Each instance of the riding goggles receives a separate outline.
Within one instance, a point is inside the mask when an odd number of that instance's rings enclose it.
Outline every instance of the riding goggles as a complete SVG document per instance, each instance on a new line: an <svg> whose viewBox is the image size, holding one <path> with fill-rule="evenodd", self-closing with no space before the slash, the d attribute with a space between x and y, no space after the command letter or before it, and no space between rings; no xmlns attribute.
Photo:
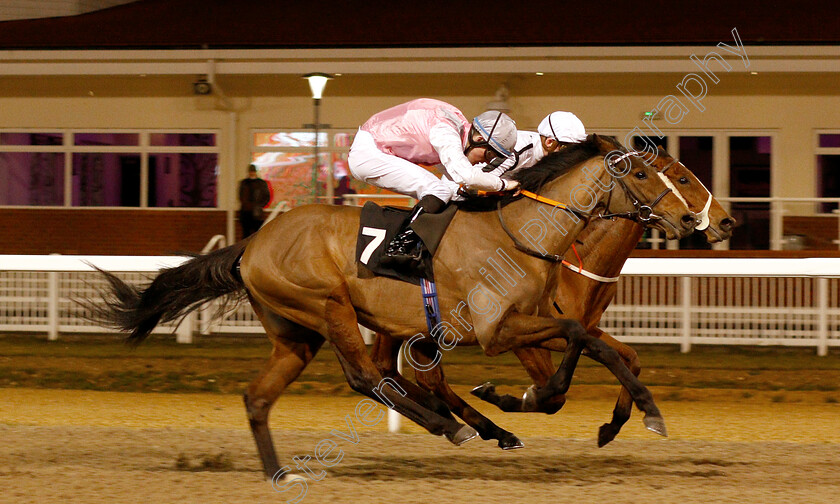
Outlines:
<svg viewBox="0 0 840 504"><path fill-rule="evenodd" d="M507 157L495 150L488 141L483 138L473 127L468 138L468 145L465 150L465 154L469 153L472 149L479 148L485 148L484 160L487 165L496 168L500 166L507 158ZM476 140L477 136L480 140Z"/></svg>

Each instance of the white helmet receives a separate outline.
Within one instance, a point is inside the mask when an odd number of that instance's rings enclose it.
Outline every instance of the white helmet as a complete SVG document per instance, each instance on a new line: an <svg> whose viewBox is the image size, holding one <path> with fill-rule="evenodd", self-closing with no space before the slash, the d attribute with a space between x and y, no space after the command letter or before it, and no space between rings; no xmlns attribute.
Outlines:
<svg viewBox="0 0 840 504"><path fill-rule="evenodd" d="M555 111L544 118L538 127L538 133L542 136L561 142L568 143L578 143L583 142L586 138L586 134L584 126L580 119L572 113L561 111Z"/></svg>
<svg viewBox="0 0 840 504"><path fill-rule="evenodd" d="M480 134L493 150L507 157L512 157L517 139L517 131L515 122L507 115L498 111L487 111L475 117L472 123L473 128Z"/></svg>

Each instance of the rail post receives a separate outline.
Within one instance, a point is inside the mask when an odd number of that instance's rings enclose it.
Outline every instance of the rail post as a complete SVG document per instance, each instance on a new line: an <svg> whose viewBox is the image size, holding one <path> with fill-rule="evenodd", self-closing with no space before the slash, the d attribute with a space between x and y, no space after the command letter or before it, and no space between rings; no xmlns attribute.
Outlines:
<svg viewBox="0 0 840 504"><path fill-rule="evenodd" d="M401 425L401 415L393 409L389 408L388 411L388 430L392 433L396 433L400 431ZM403 355L405 351L406 342L403 342L397 356L397 370L400 375L402 375L403 369Z"/></svg>
<svg viewBox="0 0 840 504"><path fill-rule="evenodd" d="M826 356L828 353L828 277L820 277L817 279L818 295L818 327L817 352L818 356Z"/></svg>
<svg viewBox="0 0 840 504"><path fill-rule="evenodd" d="M681 278L682 303L681 304L682 317L681 330L682 328L681 349L680 347L682 353L688 353L691 348L691 332L692 328L691 315L691 277L685 276Z"/></svg>
<svg viewBox="0 0 840 504"><path fill-rule="evenodd" d="M193 344L193 333L195 318L195 312L191 312L182 319L176 331L176 342L183 344Z"/></svg>
<svg viewBox="0 0 840 504"><path fill-rule="evenodd" d="M47 272L48 286L47 313L48 317L48 341L55 341L58 339L59 319L59 272L55 271L51 271ZM50 254L53 255L60 255L58 254Z"/></svg>

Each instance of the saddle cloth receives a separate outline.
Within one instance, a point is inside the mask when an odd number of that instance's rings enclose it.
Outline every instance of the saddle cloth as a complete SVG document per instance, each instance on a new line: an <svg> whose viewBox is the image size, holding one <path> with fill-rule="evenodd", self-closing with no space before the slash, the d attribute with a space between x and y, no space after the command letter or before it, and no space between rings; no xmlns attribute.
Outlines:
<svg viewBox="0 0 840 504"><path fill-rule="evenodd" d="M375 274L391 277L420 286L421 278L433 281L432 258L448 226L457 211L456 205L451 205L438 214L422 214L411 224L411 228L419 235L424 245L421 264L415 268L402 267L398 269L380 264L381 259L389 243L399 233L410 214L410 209L387 206L382 207L372 202L367 202L362 209L356 247L356 260L363 266Z"/></svg>

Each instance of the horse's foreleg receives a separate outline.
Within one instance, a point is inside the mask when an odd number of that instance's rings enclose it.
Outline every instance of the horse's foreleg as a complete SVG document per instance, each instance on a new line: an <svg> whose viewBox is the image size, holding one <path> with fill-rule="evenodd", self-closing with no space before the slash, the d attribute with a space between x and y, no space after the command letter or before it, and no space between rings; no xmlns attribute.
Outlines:
<svg viewBox="0 0 840 504"><path fill-rule="evenodd" d="M326 302L325 317L330 342L342 366L349 385L356 391L389 407L436 435L444 435L454 444L459 445L478 435L475 430L450 418L445 418L412 400L394 379L382 377L368 353L357 324L356 314L350 300L346 286L341 286L331 293Z"/></svg>
<svg viewBox="0 0 840 504"><path fill-rule="evenodd" d="M526 394L523 407L528 410L543 406L552 397L567 391L581 352L585 349L589 357L605 365L628 391L639 409L645 413L644 423L648 429L666 436L664 422L650 392L624 364L616 351L604 342L588 334L580 324L572 320L529 316L511 312L499 325L496 332L485 347L485 351L489 353L521 346L534 345L547 340L559 337L567 340L568 344L561 364L546 386ZM556 325L552 328L550 321L554 321Z"/></svg>
<svg viewBox="0 0 840 504"><path fill-rule="evenodd" d="M605 341L590 336L586 346L588 356L608 367L619 380L623 387L622 394L626 392L639 409L645 414L643 421L648 429L663 436L667 436L665 425L660 412L654 401L651 392L636 378L641 368L637 366L635 369L625 364L617 351ZM619 428L629 417L630 406L623 403L620 395L614 414L613 420ZM635 352L627 347L632 354L627 353L631 360ZM608 436L611 432L604 432L605 439L609 442ZM599 432L599 445L601 442L601 436Z"/></svg>
<svg viewBox="0 0 840 504"><path fill-rule="evenodd" d="M553 367L551 355L549 349L525 347L512 350L523 366L533 380L536 387L545 387L557 368ZM504 412L525 412L523 398L507 394L499 395L495 390L493 383L487 382L473 389L471 393L485 401L495 405ZM538 405L536 411L548 414L553 414L560 410L565 403L565 394L559 394ZM565 340L559 340L565 350L566 346Z"/></svg>
<svg viewBox="0 0 840 504"><path fill-rule="evenodd" d="M538 345L542 342L557 338L564 338L568 343L562 362L543 387L528 389L523 397L521 411L533 411L547 409L550 401L556 396L567 391L581 353L586 345L585 339L588 335L582 325L576 320L534 316L511 312L502 319L492 336L481 343L487 355L494 355L509 350Z"/></svg>
<svg viewBox="0 0 840 504"><path fill-rule="evenodd" d="M628 389L622 386L613 413L612 422L603 424L599 429L598 442L600 448L614 439L624 424L629 420L632 410L633 400ZM630 347L618 341L607 333L596 327L590 330L590 334L604 341L618 352L625 364L634 376L638 377L641 370L638 354Z"/></svg>

